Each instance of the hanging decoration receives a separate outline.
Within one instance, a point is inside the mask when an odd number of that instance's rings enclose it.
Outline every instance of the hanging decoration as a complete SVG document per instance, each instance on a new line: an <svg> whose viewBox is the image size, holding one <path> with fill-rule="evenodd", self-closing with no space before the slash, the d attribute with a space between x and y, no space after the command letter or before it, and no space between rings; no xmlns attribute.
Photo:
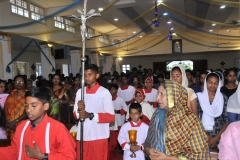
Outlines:
<svg viewBox="0 0 240 160"><path fill-rule="evenodd" d="M154 26L157 27L159 26L161 18L159 21L158 18L158 0L155 0L155 17L153 21L154 21Z"/></svg>
<svg viewBox="0 0 240 160"><path fill-rule="evenodd" d="M169 29L168 40L172 40L172 23L169 23Z"/></svg>

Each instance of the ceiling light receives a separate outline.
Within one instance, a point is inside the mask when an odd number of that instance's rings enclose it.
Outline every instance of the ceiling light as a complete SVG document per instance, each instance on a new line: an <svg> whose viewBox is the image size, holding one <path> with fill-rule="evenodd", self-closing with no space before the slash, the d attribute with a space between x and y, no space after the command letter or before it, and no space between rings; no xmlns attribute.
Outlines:
<svg viewBox="0 0 240 160"><path fill-rule="evenodd" d="M158 3L162 3L162 0L158 0Z"/></svg>
<svg viewBox="0 0 240 160"><path fill-rule="evenodd" d="M118 21L118 18L115 18L114 21Z"/></svg>
<svg viewBox="0 0 240 160"><path fill-rule="evenodd" d="M142 36L139 37L142 38Z"/></svg>
<svg viewBox="0 0 240 160"><path fill-rule="evenodd" d="M102 55L101 51L99 54L102 56Z"/></svg>
<svg viewBox="0 0 240 160"><path fill-rule="evenodd" d="M53 47L53 44L48 44L50 43L47 44L49 48Z"/></svg>
<svg viewBox="0 0 240 160"><path fill-rule="evenodd" d="M212 24L212 26L216 26L216 24Z"/></svg>
<svg viewBox="0 0 240 160"><path fill-rule="evenodd" d="M176 33L172 33L173 37L174 36L178 35Z"/></svg>
<svg viewBox="0 0 240 160"><path fill-rule="evenodd" d="M227 32L228 32L232 31L228 29Z"/></svg>
<svg viewBox="0 0 240 160"><path fill-rule="evenodd" d="M174 28L169 29L172 30L174 30Z"/></svg>
<svg viewBox="0 0 240 160"><path fill-rule="evenodd" d="M133 34L136 34L136 31L134 31Z"/></svg>
<svg viewBox="0 0 240 160"><path fill-rule="evenodd" d="M163 13L164 16L169 14L165 12L166 13Z"/></svg>
<svg viewBox="0 0 240 160"><path fill-rule="evenodd" d="M103 11L103 8L98 8L99 11Z"/></svg>
<svg viewBox="0 0 240 160"><path fill-rule="evenodd" d="M166 22L169 24L171 24L171 21Z"/></svg>
<svg viewBox="0 0 240 160"><path fill-rule="evenodd" d="M119 58L117 59L121 61L123 59L121 57L117 57Z"/></svg>
<svg viewBox="0 0 240 160"><path fill-rule="evenodd" d="M214 30L209 30L209 32L212 32Z"/></svg>
<svg viewBox="0 0 240 160"><path fill-rule="evenodd" d="M225 5L223 5L219 7L221 8L219 9L224 9L225 7Z"/></svg>

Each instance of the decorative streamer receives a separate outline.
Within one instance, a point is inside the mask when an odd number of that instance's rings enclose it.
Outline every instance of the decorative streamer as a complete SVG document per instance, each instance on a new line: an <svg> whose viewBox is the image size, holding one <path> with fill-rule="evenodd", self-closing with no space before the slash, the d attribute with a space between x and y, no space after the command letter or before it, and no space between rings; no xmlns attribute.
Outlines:
<svg viewBox="0 0 240 160"><path fill-rule="evenodd" d="M24 27L38 23L42 21L44 21L50 18L55 16L56 15L61 13L77 5L84 0L76 0L76 1L69 5L51 14L39 19L40 20L35 20L28 22L20 24L8 26L0 26L0 30L11 29Z"/></svg>
<svg viewBox="0 0 240 160"><path fill-rule="evenodd" d="M182 21L168 13L168 15L167 16L174 21L178 23L187 27L187 28L191 28L193 30L201 32L208 34L221 36L224 37L239 38L240 38L240 36L234 36L228 35L218 34L211 32L206 31L195 27L188 24Z"/></svg>
<svg viewBox="0 0 240 160"><path fill-rule="evenodd" d="M168 40L172 40L172 23L169 24L169 29Z"/></svg>
<svg viewBox="0 0 240 160"><path fill-rule="evenodd" d="M160 22L158 19L158 0L155 0L155 12L154 25L156 27L158 27Z"/></svg>
<svg viewBox="0 0 240 160"><path fill-rule="evenodd" d="M9 65L18 59L25 51L30 45L33 41L34 42L44 56L45 57L52 67L52 72L56 71L55 70L55 69L51 62L46 55L37 42L33 39L18 53L11 61L12 62L9 62L6 68L6 72L11 73L11 69Z"/></svg>

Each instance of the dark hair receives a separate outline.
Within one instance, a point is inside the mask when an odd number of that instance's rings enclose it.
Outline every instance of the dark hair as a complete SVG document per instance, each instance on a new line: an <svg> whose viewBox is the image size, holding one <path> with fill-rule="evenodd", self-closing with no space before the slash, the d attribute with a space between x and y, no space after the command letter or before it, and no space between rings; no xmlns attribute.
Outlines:
<svg viewBox="0 0 240 160"><path fill-rule="evenodd" d="M0 84L3 83L5 84L5 88L6 86L6 81L2 80L0 80Z"/></svg>
<svg viewBox="0 0 240 160"><path fill-rule="evenodd" d="M152 69L148 68L150 69L147 69L148 71L151 70L149 71L153 72Z"/></svg>
<svg viewBox="0 0 240 160"><path fill-rule="evenodd" d="M133 66L132 71L138 71L138 70L135 66L134 68Z"/></svg>
<svg viewBox="0 0 240 160"><path fill-rule="evenodd" d="M193 73L190 69L186 69L185 72L189 72L193 77Z"/></svg>
<svg viewBox="0 0 240 160"><path fill-rule="evenodd" d="M122 73L121 78L126 77L128 80L128 78L127 74L123 74Z"/></svg>
<svg viewBox="0 0 240 160"><path fill-rule="evenodd" d="M113 88L117 90L119 89L117 88L119 88L117 84L111 83L109 87L109 91L110 90Z"/></svg>
<svg viewBox="0 0 240 160"><path fill-rule="evenodd" d="M206 71L202 72L199 74L199 77L203 74L207 75L209 73Z"/></svg>
<svg viewBox="0 0 240 160"><path fill-rule="evenodd" d="M138 110L138 112L142 113L142 106L138 103L132 103L129 108L129 112L132 110L130 109L134 109Z"/></svg>
<svg viewBox="0 0 240 160"><path fill-rule="evenodd" d="M44 79L43 78L42 80L38 81L37 85L36 83L37 87L50 87L50 85L49 81L48 81Z"/></svg>
<svg viewBox="0 0 240 160"><path fill-rule="evenodd" d="M174 66L176 67L173 67L171 71L177 70L182 74L181 70L178 66Z"/></svg>
<svg viewBox="0 0 240 160"><path fill-rule="evenodd" d="M98 74L98 68L101 68L94 64L88 64L87 66L86 64L85 70L91 70L97 74Z"/></svg>
<svg viewBox="0 0 240 160"><path fill-rule="evenodd" d="M161 78L164 79L164 76L161 74L160 73L157 77L157 78Z"/></svg>
<svg viewBox="0 0 240 160"><path fill-rule="evenodd" d="M230 72L233 71L237 76L237 70L234 68L231 68L227 69L224 73L224 77L227 77Z"/></svg>
<svg viewBox="0 0 240 160"><path fill-rule="evenodd" d="M117 82L117 78L112 78L111 82L113 82L115 79Z"/></svg>
<svg viewBox="0 0 240 160"><path fill-rule="evenodd" d="M31 97L38 98L43 104L48 103L50 103L51 95L50 90L46 88L42 87L32 87L30 90L25 93L25 98L29 96Z"/></svg>
<svg viewBox="0 0 240 160"><path fill-rule="evenodd" d="M14 78L14 84L17 78L22 78L24 82L24 86L26 87L27 81L24 75L16 75Z"/></svg>
<svg viewBox="0 0 240 160"><path fill-rule="evenodd" d="M218 74L214 72L215 73L210 73L206 76L206 80L207 82L210 77L214 77L218 79L219 82L220 80L219 74Z"/></svg>

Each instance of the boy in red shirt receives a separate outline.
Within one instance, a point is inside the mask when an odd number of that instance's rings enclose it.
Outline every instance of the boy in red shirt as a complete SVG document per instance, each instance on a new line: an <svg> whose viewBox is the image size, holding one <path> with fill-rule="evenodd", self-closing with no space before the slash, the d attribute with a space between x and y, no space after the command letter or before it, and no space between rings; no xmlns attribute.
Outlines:
<svg viewBox="0 0 240 160"><path fill-rule="evenodd" d="M25 97L25 101L26 105L25 109L29 119L21 122L17 127L16 131L11 142L11 146L5 147L0 147L0 153L1 159L6 160L27 160L34 159L45 160L52 159L54 160L59 159L72 160L76 158L76 153L75 148L76 144L69 132L63 124L49 117L46 113L49 108L49 104L51 97L50 91L46 88L41 88L33 87L30 91L26 92Z"/></svg>

